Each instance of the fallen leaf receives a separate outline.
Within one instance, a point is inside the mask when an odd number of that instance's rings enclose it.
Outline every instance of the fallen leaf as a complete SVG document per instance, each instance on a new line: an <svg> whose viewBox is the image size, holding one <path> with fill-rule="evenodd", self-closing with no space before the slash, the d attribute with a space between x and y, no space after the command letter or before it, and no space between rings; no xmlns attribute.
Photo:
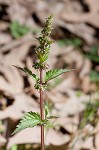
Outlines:
<svg viewBox="0 0 99 150"><path fill-rule="evenodd" d="M11 36L8 34L0 32L0 45L1 45L11 42L12 40Z"/></svg>
<svg viewBox="0 0 99 150"><path fill-rule="evenodd" d="M20 75L18 71L16 70L15 69L15 68L11 66L7 67L6 65L2 64L2 66L1 64L2 68L0 68L0 70L4 75L5 76L0 76L0 89L9 95L13 95L17 93L19 93L23 91L23 80Z"/></svg>
<svg viewBox="0 0 99 150"><path fill-rule="evenodd" d="M26 129L18 133L10 138L9 139L8 145L7 146L7 150L9 150L14 144L18 144L33 143L40 143L40 127L33 127L35 128L27 129ZM62 145L69 142L70 139L68 135L64 135L60 133L59 133L53 129L49 129L48 133L46 130L45 133L45 144L46 146L51 145ZM31 134L32 133L34 134Z"/></svg>
<svg viewBox="0 0 99 150"><path fill-rule="evenodd" d="M84 95L80 95L82 96L78 97L74 94L76 93L70 90L68 90L68 95L70 95L68 99L67 97L67 100L64 100L66 101L60 104L60 109L58 109L58 113L60 117L61 116L76 115L77 114L83 110L84 110L85 106L83 103L87 101L88 101L89 97L90 96ZM56 109L57 108L57 104L55 104Z"/></svg>
<svg viewBox="0 0 99 150"><path fill-rule="evenodd" d="M85 77L87 74L88 76L91 70L91 66L92 67L91 63L88 59L84 59L83 65L81 71L79 75L80 79L84 79L82 78Z"/></svg>
<svg viewBox="0 0 99 150"><path fill-rule="evenodd" d="M99 1L97 0L95 0L94 4L92 0L90 2L87 0L86 1L87 3L90 7L90 11L86 13L84 12L85 13L80 13L80 17L79 14L77 11L72 10L71 12L67 12L66 6L65 5L62 14L61 12L61 17L65 20L70 22L79 23L84 23L85 22L90 24L93 25L98 28L99 26L99 20L97 19L99 16L98 11L99 9L98 4L99 6Z"/></svg>
<svg viewBox="0 0 99 150"><path fill-rule="evenodd" d="M0 147L4 145L4 143L5 145L7 141L6 138L4 138L0 133Z"/></svg>
<svg viewBox="0 0 99 150"><path fill-rule="evenodd" d="M13 120L17 120L21 118L23 117L21 116L23 116L25 112L33 111L35 112L39 112L39 109L37 103L29 96L23 93L18 94L14 95L15 100L13 104L10 106L6 108L2 111L0 111L0 119L3 120L9 118L11 118Z"/></svg>
<svg viewBox="0 0 99 150"><path fill-rule="evenodd" d="M95 142L96 150L98 150L99 148L99 132L98 132L95 137Z"/></svg>
<svg viewBox="0 0 99 150"><path fill-rule="evenodd" d="M90 149L94 148L93 145L93 137L89 137L89 138L84 141L86 142L84 142L82 147L85 149Z"/></svg>

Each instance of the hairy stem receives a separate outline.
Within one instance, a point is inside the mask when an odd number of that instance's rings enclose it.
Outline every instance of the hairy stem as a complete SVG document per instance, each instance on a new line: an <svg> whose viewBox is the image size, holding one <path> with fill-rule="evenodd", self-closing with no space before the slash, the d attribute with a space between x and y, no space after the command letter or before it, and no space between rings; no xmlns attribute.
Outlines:
<svg viewBox="0 0 99 150"><path fill-rule="evenodd" d="M43 104L43 91L40 87L40 110L41 120L45 119L44 118ZM44 127L45 126L41 125L41 150L44 150ZM40 67L40 84L42 87L43 79L43 71Z"/></svg>

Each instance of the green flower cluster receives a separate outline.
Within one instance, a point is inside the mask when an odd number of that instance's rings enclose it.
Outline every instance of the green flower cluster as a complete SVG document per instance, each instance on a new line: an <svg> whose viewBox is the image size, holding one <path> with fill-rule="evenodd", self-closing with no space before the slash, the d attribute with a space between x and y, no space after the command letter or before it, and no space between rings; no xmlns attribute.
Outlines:
<svg viewBox="0 0 99 150"><path fill-rule="evenodd" d="M38 91L41 89L43 91L47 89L47 84L45 83L44 82L41 86L40 82L38 82L34 85L35 89L39 90Z"/></svg>
<svg viewBox="0 0 99 150"><path fill-rule="evenodd" d="M49 52L51 45L51 44L54 42L50 40L49 36L51 33L52 27L51 29L52 19L52 15L50 15L46 20L46 22L45 22L43 30L41 32L40 36L36 38L38 40L39 44L39 45L36 49L36 51L39 62L37 62L34 66L35 70L36 69L42 68L42 69L46 68L45 63L45 62L48 58Z"/></svg>

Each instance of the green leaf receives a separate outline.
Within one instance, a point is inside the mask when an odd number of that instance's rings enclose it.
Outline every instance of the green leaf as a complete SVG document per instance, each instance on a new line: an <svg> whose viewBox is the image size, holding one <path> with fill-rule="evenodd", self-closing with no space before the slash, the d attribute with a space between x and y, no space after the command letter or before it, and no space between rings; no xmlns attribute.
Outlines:
<svg viewBox="0 0 99 150"><path fill-rule="evenodd" d="M97 45L93 45L91 46L90 47L90 51L89 51L83 55L85 55L85 57L86 57L92 61L98 63L99 61L99 46Z"/></svg>
<svg viewBox="0 0 99 150"><path fill-rule="evenodd" d="M18 150L18 145L13 145L10 150Z"/></svg>
<svg viewBox="0 0 99 150"><path fill-rule="evenodd" d="M52 114L53 104L52 102L48 101L44 103L46 104L44 105L45 109L45 117L48 121L48 119L54 119L59 117L51 115Z"/></svg>
<svg viewBox="0 0 99 150"><path fill-rule="evenodd" d="M49 108L47 104L45 104L45 115L46 117L49 113Z"/></svg>
<svg viewBox="0 0 99 150"><path fill-rule="evenodd" d="M93 69L90 73L90 78L92 82L99 82L99 73L94 70Z"/></svg>
<svg viewBox="0 0 99 150"><path fill-rule="evenodd" d="M68 46L66 45L71 45L75 47L80 47L83 43L83 41L81 39L77 38L72 38L74 39L70 38L72 39L62 39L57 41L58 45L61 47Z"/></svg>
<svg viewBox="0 0 99 150"><path fill-rule="evenodd" d="M99 50L99 46L97 45L92 45L90 48L90 49L89 53L93 55L96 55L97 56Z"/></svg>
<svg viewBox="0 0 99 150"><path fill-rule="evenodd" d="M10 30L13 37L17 39L28 33L30 30L30 28L24 25L21 25L18 21L15 21L11 22L10 26Z"/></svg>
<svg viewBox="0 0 99 150"><path fill-rule="evenodd" d="M97 114L97 112L99 108L99 101L98 100L94 100L94 102L90 102L90 101L85 103L86 107L83 113L82 119L80 123L80 128L82 128L86 125L89 124L94 125L98 117Z"/></svg>
<svg viewBox="0 0 99 150"><path fill-rule="evenodd" d="M24 68L19 67L12 65L18 69L22 70L24 72L28 75L29 75L34 79L36 80L34 81L39 81L39 77L38 79L37 75L33 74L32 71L25 67L26 68Z"/></svg>
<svg viewBox="0 0 99 150"><path fill-rule="evenodd" d="M47 82L50 80L51 80L64 73L75 70L76 69L67 70L69 69L52 69L47 72L46 73L44 77L44 81Z"/></svg>
<svg viewBox="0 0 99 150"><path fill-rule="evenodd" d="M99 63L99 56L97 55L89 54L85 54L85 56L89 59L94 62Z"/></svg>
<svg viewBox="0 0 99 150"><path fill-rule="evenodd" d="M45 112L45 118L49 117L51 114L53 107L53 103L50 101L45 101L45 106L44 104Z"/></svg>
<svg viewBox="0 0 99 150"><path fill-rule="evenodd" d="M39 114L31 111L32 112L27 112L20 122L17 126L17 127L13 133L11 134L14 134L21 131L22 130L26 128L31 128L41 123L40 116Z"/></svg>

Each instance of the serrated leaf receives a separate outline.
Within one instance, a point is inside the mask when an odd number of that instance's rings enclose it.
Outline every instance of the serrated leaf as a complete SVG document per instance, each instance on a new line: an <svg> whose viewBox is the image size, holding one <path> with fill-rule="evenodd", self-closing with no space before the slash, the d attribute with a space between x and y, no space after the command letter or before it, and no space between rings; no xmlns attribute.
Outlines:
<svg viewBox="0 0 99 150"><path fill-rule="evenodd" d="M17 126L15 130L12 134L14 134L21 131L22 130L26 128L31 128L41 123L40 116L39 114L31 111L32 112L27 112L20 122Z"/></svg>
<svg viewBox="0 0 99 150"><path fill-rule="evenodd" d="M13 65L15 67L18 69L19 69L24 72L28 75L32 77L34 79L36 80L34 81L38 81L40 79L36 76L38 75L33 74L32 71L25 67L26 68L23 68Z"/></svg>
<svg viewBox="0 0 99 150"><path fill-rule="evenodd" d="M64 73L75 70L76 69L67 70L69 69L52 69L47 72L46 73L44 77L44 81L47 82L50 80L51 80Z"/></svg>

